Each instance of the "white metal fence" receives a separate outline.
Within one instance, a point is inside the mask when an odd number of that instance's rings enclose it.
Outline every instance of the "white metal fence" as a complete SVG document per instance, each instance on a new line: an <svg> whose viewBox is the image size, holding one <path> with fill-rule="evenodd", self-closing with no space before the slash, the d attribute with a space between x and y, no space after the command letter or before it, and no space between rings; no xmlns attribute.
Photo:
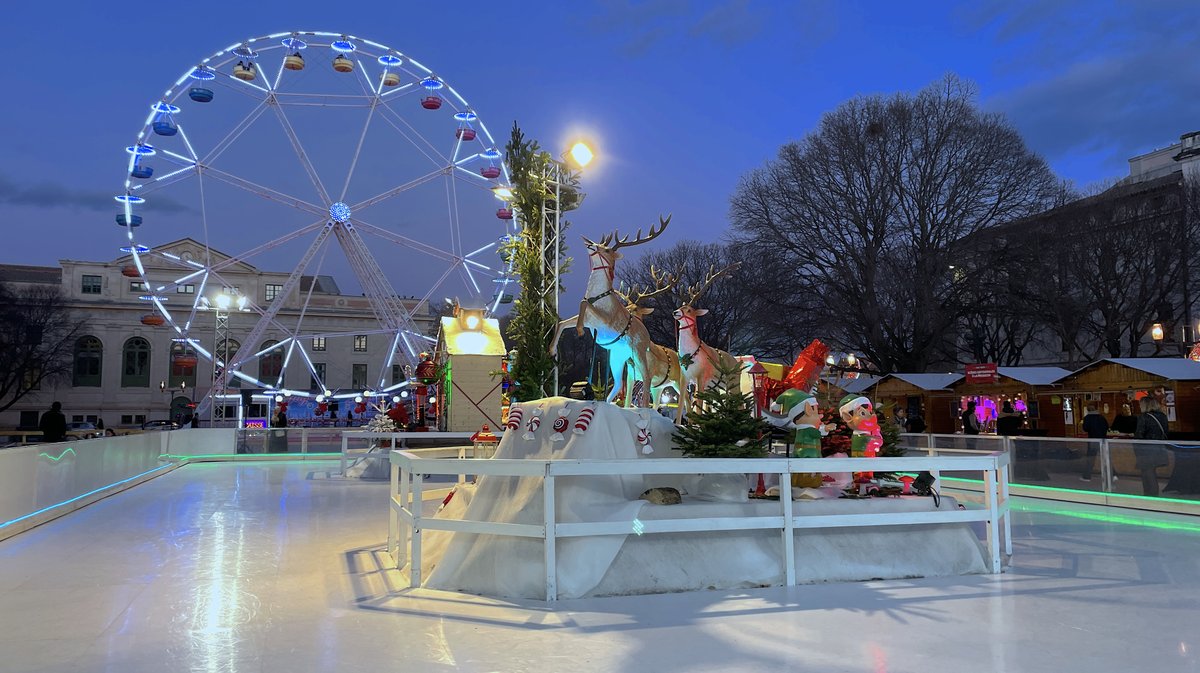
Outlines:
<svg viewBox="0 0 1200 673"><path fill-rule="evenodd" d="M556 539L569 537L630 534L628 522L589 522L565 523L557 521L555 510L555 482L558 477L705 474L779 474L780 508L778 515L643 521L640 534L734 530L779 529L785 564L785 584L795 586L795 530L813 528L979 522L986 523L987 564L992 573L1001 573L1001 552L1011 556L1009 509L1009 455L1002 451L976 455L942 455L936 449L930 457L876 458L653 459L615 460L442 459L421 457L400 449L390 453L391 467L388 550L399 569L408 564L411 587L419 587L422 574L422 531L433 530L526 537L543 540L546 601L557 599ZM821 515L799 515L791 496L791 473L852 472L865 470L914 473L922 471L982 474L984 509ZM425 517L422 511L426 475L461 475L541 478L544 516L540 525Z"/></svg>

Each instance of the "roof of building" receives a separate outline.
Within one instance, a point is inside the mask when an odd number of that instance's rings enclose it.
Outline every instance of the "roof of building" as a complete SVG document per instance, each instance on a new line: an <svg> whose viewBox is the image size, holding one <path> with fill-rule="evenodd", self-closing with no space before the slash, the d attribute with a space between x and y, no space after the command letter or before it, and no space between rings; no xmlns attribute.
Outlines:
<svg viewBox="0 0 1200 673"><path fill-rule="evenodd" d="M0 264L0 282L30 283L60 285L62 281L62 271L60 267L33 266L24 265Z"/></svg>
<svg viewBox="0 0 1200 673"><path fill-rule="evenodd" d="M860 393L876 384L880 379L880 377L867 374L860 374L857 378L834 377L823 377L822 380L829 385L835 386L849 394Z"/></svg>
<svg viewBox="0 0 1200 673"><path fill-rule="evenodd" d="M331 275L310 276L306 275L301 277L300 282L300 292L308 292L314 281L316 286L313 292L318 293L336 295L342 294L335 280Z"/></svg>
<svg viewBox="0 0 1200 673"><path fill-rule="evenodd" d="M1110 358L1093 362L1079 369L1077 373L1102 363L1109 362L1117 364L1141 371L1170 380L1200 380L1200 363L1186 358L1171 357L1169 358Z"/></svg>
<svg viewBox="0 0 1200 673"><path fill-rule="evenodd" d="M1027 367L998 367L997 371L1000 375L1031 385L1050 385L1071 374L1069 370L1060 367L1044 366L1031 366Z"/></svg>
<svg viewBox="0 0 1200 673"><path fill-rule="evenodd" d="M882 378L894 377L927 391L944 390L964 377L962 374L952 373L892 373Z"/></svg>

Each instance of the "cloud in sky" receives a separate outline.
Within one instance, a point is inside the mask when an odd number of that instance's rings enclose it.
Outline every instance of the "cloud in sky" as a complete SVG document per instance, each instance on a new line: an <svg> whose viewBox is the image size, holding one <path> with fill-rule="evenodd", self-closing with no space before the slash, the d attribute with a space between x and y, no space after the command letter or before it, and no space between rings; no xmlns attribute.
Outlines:
<svg viewBox="0 0 1200 673"><path fill-rule="evenodd" d="M1194 27L1200 24L1200 4L1193 1L1162 0L1140 3L1107 3L1103 8L1084 0L1030 1L1013 3L1006 0L978 7L963 16L969 30L993 30L996 42L1011 49L1015 56L996 65L1000 71L1011 70L1029 82L989 99L986 106L1007 113L1032 145L1052 160L1080 152L1100 154L1116 168L1131 156L1174 142L1180 133L1197 129L1200 112L1200 64Z"/></svg>
<svg viewBox="0 0 1200 673"><path fill-rule="evenodd" d="M600 3L600 11L589 19L589 26L594 32L619 36L621 40L620 51L630 57L641 57L660 44L674 38L685 37L710 43L723 48L735 48L751 41L761 34L773 9L773 4L764 0L721 0L717 2L695 3L684 0L610 0Z"/></svg>
<svg viewBox="0 0 1200 673"><path fill-rule="evenodd" d="M72 189L60 184L44 181L26 185L14 181L6 176L0 175L0 204L24 207L48 208L110 212L117 212L118 205L113 200L114 194L105 192ZM156 211L167 213L190 212L192 209L173 199L163 196L156 196L153 204Z"/></svg>

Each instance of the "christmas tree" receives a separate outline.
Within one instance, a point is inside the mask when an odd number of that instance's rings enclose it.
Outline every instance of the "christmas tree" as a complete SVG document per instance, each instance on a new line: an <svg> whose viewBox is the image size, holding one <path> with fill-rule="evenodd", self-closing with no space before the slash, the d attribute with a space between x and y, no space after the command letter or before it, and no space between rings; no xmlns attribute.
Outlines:
<svg viewBox="0 0 1200 673"><path fill-rule="evenodd" d="M754 415L753 402L750 395L743 395L740 390L712 387L693 395L698 406L686 415L686 424L677 428L674 438L678 447L686 456L705 458L752 458L763 457L767 452L771 428L766 422ZM739 380L738 367L724 368L718 366L718 380Z"/></svg>
<svg viewBox="0 0 1200 673"><path fill-rule="evenodd" d="M905 455L905 451L900 448L900 436L902 431L899 425L884 418L885 417L880 411L877 415L883 440L883 445L878 455L882 457L901 457Z"/></svg>

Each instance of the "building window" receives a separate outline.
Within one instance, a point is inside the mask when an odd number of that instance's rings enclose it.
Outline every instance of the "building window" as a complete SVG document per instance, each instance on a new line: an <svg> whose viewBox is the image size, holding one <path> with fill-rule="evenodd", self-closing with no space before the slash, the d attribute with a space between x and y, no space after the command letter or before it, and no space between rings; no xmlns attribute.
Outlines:
<svg viewBox="0 0 1200 673"><path fill-rule="evenodd" d="M150 363L151 347L149 342L141 337L133 337L126 341L123 349L122 380L121 387L150 387Z"/></svg>
<svg viewBox="0 0 1200 673"><path fill-rule="evenodd" d="M148 286L146 282L142 281L130 281L129 286L129 290L132 292L143 292L148 291Z"/></svg>
<svg viewBox="0 0 1200 673"><path fill-rule="evenodd" d="M83 275L82 277L81 294L101 294L101 290L102 280L100 275Z"/></svg>
<svg viewBox="0 0 1200 673"><path fill-rule="evenodd" d="M184 384L194 389L196 382L196 375L198 360L195 350L188 344L181 342L174 342L171 348L169 386L176 389Z"/></svg>
<svg viewBox="0 0 1200 673"><path fill-rule="evenodd" d="M312 364L315 372L315 376L311 377L311 381L310 390L323 391L326 383L326 363L318 362Z"/></svg>
<svg viewBox="0 0 1200 673"><path fill-rule="evenodd" d="M271 301L281 294L283 287L281 284L265 284L265 298L267 301Z"/></svg>
<svg viewBox="0 0 1200 673"><path fill-rule="evenodd" d="M391 385L395 385L405 380L403 370L403 366L398 364L393 364L391 370Z"/></svg>
<svg viewBox="0 0 1200 673"><path fill-rule="evenodd" d="M326 350L326 337L314 337L312 340L312 346L311 350L315 352L322 352Z"/></svg>
<svg viewBox="0 0 1200 673"><path fill-rule="evenodd" d="M177 293L190 295L195 293L195 284L185 284L177 286Z"/></svg>
<svg viewBox="0 0 1200 673"><path fill-rule="evenodd" d="M352 378L351 387L358 390L365 389L367 386L367 366L364 362L363 364L352 364Z"/></svg>
<svg viewBox="0 0 1200 673"><path fill-rule="evenodd" d="M102 362L103 348L99 339L91 335L82 337L76 341L74 353L73 385L77 387L101 387L102 373Z"/></svg>
<svg viewBox="0 0 1200 673"><path fill-rule="evenodd" d="M355 335L353 338L353 352L367 352L367 335Z"/></svg>
<svg viewBox="0 0 1200 673"><path fill-rule="evenodd" d="M276 348L268 353L264 353L260 358L260 373L259 380L267 385L278 385L282 386L282 380L277 384L276 381L279 380L282 370L284 353L282 348ZM270 348L278 345L279 341L269 340L262 344L260 348L260 352L265 351Z"/></svg>

